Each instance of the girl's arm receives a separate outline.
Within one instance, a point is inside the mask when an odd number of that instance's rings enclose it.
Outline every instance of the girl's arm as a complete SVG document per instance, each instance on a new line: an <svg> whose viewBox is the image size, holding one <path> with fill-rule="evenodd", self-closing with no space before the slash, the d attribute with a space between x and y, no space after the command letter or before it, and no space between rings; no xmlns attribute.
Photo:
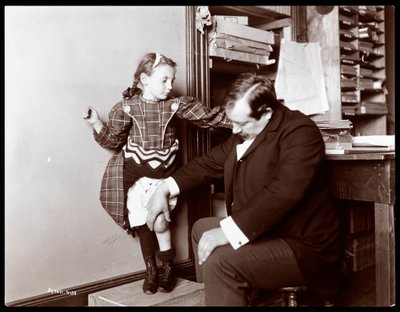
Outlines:
<svg viewBox="0 0 400 312"><path fill-rule="evenodd" d="M215 127L219 127L232 128L232 125L230 121L226 116L224 108L221 106L217 106L211 109L206 107L196 98L189 96L181 96L176 99L179 104L176 114L179 118L187 120L200 127L204 128Z"/></svg>
<svg viewBox="0 0 400 312"><path fill-rule="evenodd" d="M109 119L107 123L102 122L99 118L99 120L102 124L101 128L98 123L93 126L97 125L93 132L94 137L97 143L104 148L112 150L118 150L122 148L126 143L129 132L132 125L132 121L130 117L125 113L123 109L122 102L119 102L112 108L108 115ZM100 128L100 132L96 131Z"/></svg>

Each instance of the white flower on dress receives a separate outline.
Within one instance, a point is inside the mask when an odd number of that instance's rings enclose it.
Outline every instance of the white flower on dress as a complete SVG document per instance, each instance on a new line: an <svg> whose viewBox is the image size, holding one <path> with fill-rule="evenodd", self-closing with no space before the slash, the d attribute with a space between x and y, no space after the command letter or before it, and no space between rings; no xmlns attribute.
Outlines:
<svg viewBox="0 0 400 312"><path fill-rule="evenodd" d="M130 106L126 105L124 105L123 109L125 113L129 113L130 111Z"/></svg>
<svg viewBox="0 0 400 312"><path fill-rule="evenodd" d="M177 98L174 102L174 103L171 104L171 110L173 111L177 111L179 107L179 101Z"/></svg>

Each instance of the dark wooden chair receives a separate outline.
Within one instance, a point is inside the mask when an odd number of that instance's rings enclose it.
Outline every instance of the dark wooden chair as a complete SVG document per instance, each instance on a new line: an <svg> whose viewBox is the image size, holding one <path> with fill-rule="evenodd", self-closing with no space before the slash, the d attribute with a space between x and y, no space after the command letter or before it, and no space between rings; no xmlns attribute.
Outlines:
<svg viewBox="0 0 400 312"><path fill-rule="evenodd" d="M293 307L310 306L314 306L333 307L334 305L331 301L327 300L320 301L315 294L310 293L306 286L301 285L297 286L292 286L284 287L271 291L267 291L253 290L250 296L250 306L268 306Z"/></svg>
<svg viewBox="0 0 400 312"><path fill-rule="evenodd" d="M307 287L305 286L297 286L293 287L284 287L277 290L281 293L281 295L282 305L286 307L295 307L299 306L298 299L298 295L299 293L303 293L307 291Z"/></svg>

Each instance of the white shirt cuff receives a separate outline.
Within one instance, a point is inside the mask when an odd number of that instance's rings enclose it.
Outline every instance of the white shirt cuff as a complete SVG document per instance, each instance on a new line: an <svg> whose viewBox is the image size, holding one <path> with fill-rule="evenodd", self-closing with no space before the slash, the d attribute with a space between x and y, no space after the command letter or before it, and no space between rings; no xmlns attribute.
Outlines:
<svg viewBox="0 0 400 312"><path fill-rule="evenodd" d="M235 250L248 243L250 241L249 240L235 223L232 217L228 217L220 221L220 225L225 235L228 239L231 245Z"/></svg>
<svg viewBox="0 0 400 312"><path fill-rule="evenodd" d="M164 180L168 186L170 191L170 197L175 197L180 194L180 191L179 187L176 182L172 177L169 177Z"/></svg>

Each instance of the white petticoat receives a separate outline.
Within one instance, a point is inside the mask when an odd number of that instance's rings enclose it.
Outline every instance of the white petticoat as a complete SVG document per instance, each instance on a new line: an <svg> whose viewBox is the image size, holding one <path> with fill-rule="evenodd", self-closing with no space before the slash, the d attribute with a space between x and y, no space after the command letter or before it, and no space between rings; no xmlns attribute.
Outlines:
<svg viewBox="0 0 400 312"><path fill-rule="evenodd" d="M135 182L129 189L127 195L127 199L128 217L131 227L138 226L145 224L148 211L145 206L146 206L147 202L157 187L164 179L155 179L146 177L142 177ZM169 209L172 210L176 205L177 201L177 197L169 198Z"/></svg>

